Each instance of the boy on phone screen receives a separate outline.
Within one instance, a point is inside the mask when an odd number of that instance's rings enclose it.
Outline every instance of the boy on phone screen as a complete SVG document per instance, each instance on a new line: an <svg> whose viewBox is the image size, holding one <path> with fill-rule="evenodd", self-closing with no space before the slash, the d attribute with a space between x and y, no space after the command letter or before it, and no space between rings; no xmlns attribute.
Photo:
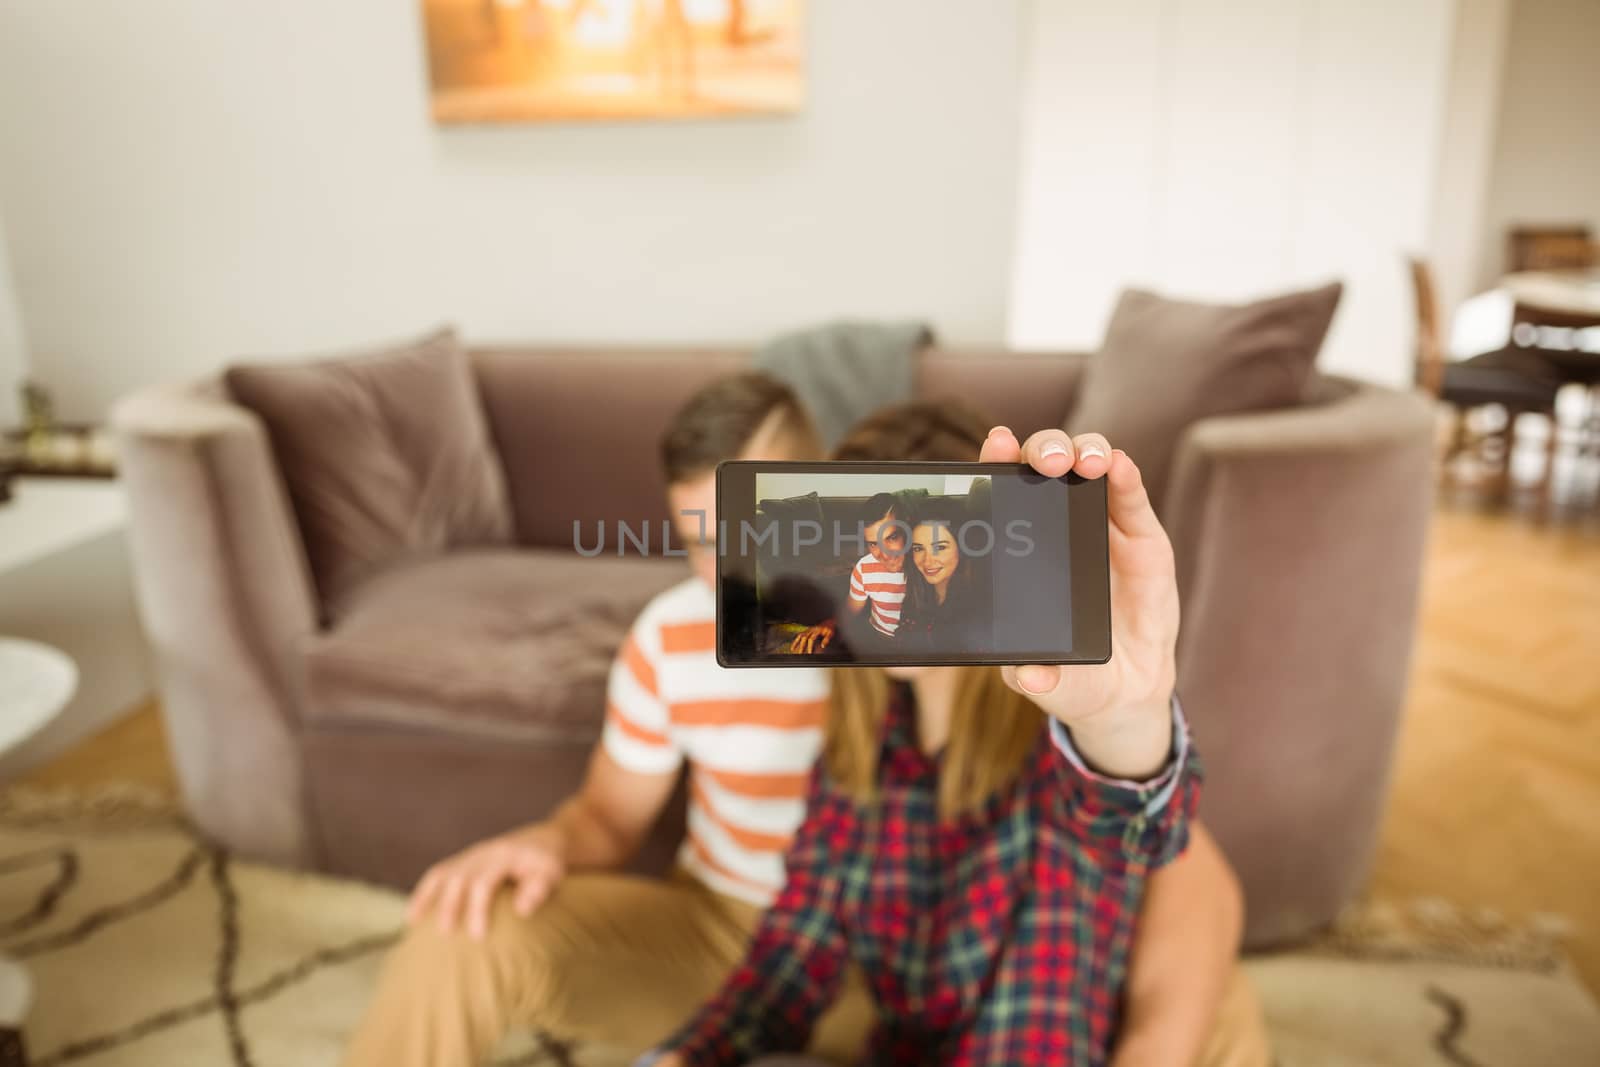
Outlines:
<svg viewBox="0 0 1600 1067"><path fill-rule="evenodd" d="M904 508L893 494L885 492L874 495L864 507L861 533L867 552L852 567L847 605L851 617L858 617L869 607L870 636L857 627L858 639L892 639L899 626L905 587L904 565L907 553L907 526L903 514ZM831 619L806 629L794 638L790 651L805 654L819 652L831 645L838 624Z"/></svg>

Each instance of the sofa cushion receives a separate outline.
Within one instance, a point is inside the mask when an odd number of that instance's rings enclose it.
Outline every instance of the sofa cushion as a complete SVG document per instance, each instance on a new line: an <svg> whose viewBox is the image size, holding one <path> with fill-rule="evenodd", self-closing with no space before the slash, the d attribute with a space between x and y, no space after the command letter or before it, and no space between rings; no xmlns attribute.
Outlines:
<svg viewBox="0 0 1600 1067"><path fill-rule="evenodd" d="M1007 350L947 349L933 347L924 352L917 365L916 398L928 400L956 398L999 424L1006 425L1021 438L1039 430L1059 426L1078 389L1083 370L1090 360L1082 353L1021 353Z"/></svg>
<svg viewBox="0 0 1600 1067"><path fill-rule="evenodd" d="M509 348L475 348L472 355L491 429L507 472L520 544L571 549L577 525L588 545L602 524L611 531L621 522L636 531L648 528L657 537L668 514L659 445L669 420L696 391L721 377L748 369L748 353L731 349L629 348Z"/></svg>
<svg viewBox="0 0 1600 1067"><path fill-rule="evenodd" d="M508 543L512 538L511 509L499 460L491 444L467 356L453 330L443 329L409 344L306 362L240 364L227 369L225 381L235 399L258 414L266 425L303 537L326 617L363 582L401 560L435 554L452 547Z"/></svg>
<svg viewBox="0 0 1600 1067"><path fill-rule="evenodd" d="M317 722L405 727L493 737L586 741L598 736L609 664L635 617L651 597L688 574L681 560L587 557L560 550L468 549L391 570L366 583L350 597L329 629L311 640L305 651L306 714Z"/></svg>
<svg viewBox="0 0 1600 1067"><path fill-rule="evenodd" d="M1161 511L1173 458L1182 433L1194 422L1212 416L1295 406L1301 404L1343 288L1337 281L1317 289L1288 294L1245 305L1215 305L1172 300L1141 290L1125 290L1116 306L1100 351L1092 358L1065 425L1070 432L1100 431L1138 463L1151 499Z"/></svg>

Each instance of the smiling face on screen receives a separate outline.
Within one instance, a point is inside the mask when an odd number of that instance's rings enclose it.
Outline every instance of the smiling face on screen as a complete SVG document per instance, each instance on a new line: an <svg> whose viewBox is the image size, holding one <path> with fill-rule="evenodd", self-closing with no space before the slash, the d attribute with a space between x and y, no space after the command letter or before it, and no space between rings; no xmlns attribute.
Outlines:
<svg viewBox="0 0 1600 1067"><path fill-rule="evenodd" d="M947 593L950 581L960 565L960 556L954 533L947 524L940 522L927 522L916 525L912 531L911 555L913 562L928 585L933 587L942 603Z"/></svg>
<svg viewBox="0 0 1600 1067"><path fill-rule="evenodd" d="M866 526L864 532L867 552L889 572L900 572L903 568L906 556L906 525L895 518L891 513Z"/></svg>

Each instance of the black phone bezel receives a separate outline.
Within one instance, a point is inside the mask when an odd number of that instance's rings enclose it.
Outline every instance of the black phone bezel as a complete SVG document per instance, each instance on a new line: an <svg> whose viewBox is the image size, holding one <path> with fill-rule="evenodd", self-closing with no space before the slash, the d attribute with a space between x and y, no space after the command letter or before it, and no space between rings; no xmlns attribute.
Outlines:
<svg viewBox="0 0 1600 1067"><path fill-rule="evenodd" d="M1073 472L1053 479L1024 464L905 461L885 462L838 461L814 462L730 460L716 466L717 533L753 514L755 477L758 473L947 474L1002 474L1065 484L1068 497L1068 531L1074 649L1070 652L1039 650L1016 654L980 653L921 656L824 659L771 653L743 658L736 656L723 626L730 602L726 578L732 562L746 559L737 549L740 538L716 539L716 658L720 666L737 669L766 668L953 665L1102 664L1111 659L1111 619L1106 488L1104 478L1086 479Z"/></svg>

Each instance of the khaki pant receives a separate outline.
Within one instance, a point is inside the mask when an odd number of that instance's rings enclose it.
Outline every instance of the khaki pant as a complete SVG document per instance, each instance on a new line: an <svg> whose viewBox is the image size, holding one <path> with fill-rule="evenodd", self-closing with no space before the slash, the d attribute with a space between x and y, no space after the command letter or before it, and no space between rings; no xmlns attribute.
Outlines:
<svg viewBox="0 0 1600 1067"><path fill-rule="evenodd" d="M622 875L588 874L569 877L530 918L512 912L509 893L497 894L487 937L478 942L461 933L443 935L431 920L412 926L385 963L373 1004L346 1052L345 1067L468 1067L483 1062L512 1028L540 1028L554 1036L642 1051L674 1032L715 992L742 957L761 911L753 906L712 892L685 874L666 882ZM1206 1067L1254 1067L1268 1063L1257 1004L1242 973L1236 970L1203 1062ZM818 1021L811 1050L834 1063L851 1063L859 1056L875 1019L869 991L853 972L834 1006Z"/></svg>

